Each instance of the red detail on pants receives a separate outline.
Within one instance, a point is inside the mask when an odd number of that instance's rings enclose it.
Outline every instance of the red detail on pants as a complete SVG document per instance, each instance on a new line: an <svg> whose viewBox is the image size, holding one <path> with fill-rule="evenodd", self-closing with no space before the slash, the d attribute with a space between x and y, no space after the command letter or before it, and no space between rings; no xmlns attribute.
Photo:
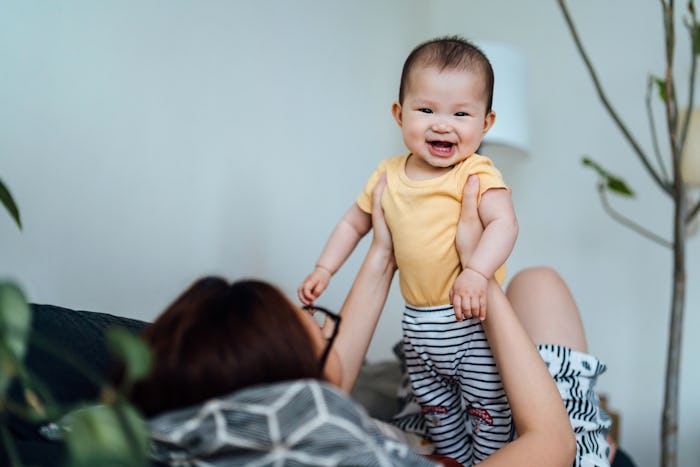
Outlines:
<svg viewBox="0 0 700 467"><path fill-rule="evenodd" d="M488 425L493 426L493 420L491 416L487 410L473 407L468 408L468 414L473 417L477 417L478 418Z"/></svg>
<svg viewBox="0 0 700 467"><path fill-rule="evenodd" d="M426 415L427 414L444 414L448 413L448 409L446 407L442 406L423 406L421 410L422 410L422 414Z"/></svg>

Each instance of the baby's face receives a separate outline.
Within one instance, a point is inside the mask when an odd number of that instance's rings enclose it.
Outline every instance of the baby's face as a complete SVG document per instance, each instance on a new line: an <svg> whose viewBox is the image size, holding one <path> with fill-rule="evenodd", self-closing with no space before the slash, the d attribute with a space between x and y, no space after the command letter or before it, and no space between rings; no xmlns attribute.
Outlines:
<svg viewBox="0 0 700 467"><path fill-rule="evenodd" d="M417 163L429 173L447 169L473 154L479 146L484 136L495 120L495 113L486 111L486 95L484 82L480 74L462 70L440 70L435 67L418 67L411 72L403 104L395 103L392 111L402 131L405 145L414 156L413 164Z"/></svg>

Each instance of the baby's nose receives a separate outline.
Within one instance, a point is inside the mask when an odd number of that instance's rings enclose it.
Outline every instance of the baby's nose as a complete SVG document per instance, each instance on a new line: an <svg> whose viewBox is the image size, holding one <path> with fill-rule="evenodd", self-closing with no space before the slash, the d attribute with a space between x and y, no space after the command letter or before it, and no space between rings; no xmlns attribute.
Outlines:
<svg viewBox="0 0 700 467"><path fill-rule="evenodd" d="M441 133L445 133L449 132L453 129L452 128L449 124L442 120L437 120L437 121L433 123L432 127L433 131Z"/></svg>

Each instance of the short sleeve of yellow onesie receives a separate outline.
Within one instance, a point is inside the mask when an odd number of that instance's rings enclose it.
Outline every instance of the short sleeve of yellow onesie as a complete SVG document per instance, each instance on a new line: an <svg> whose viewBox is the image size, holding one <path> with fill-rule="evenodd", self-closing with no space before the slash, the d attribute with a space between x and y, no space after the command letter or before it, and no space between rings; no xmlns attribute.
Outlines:
<svg viewBox="0 0 700 467"><path fill-rule="evenodd" d="M449 303L449 292L457 276L461 271L461 265L455 244L456 229L461 209L463 187L469 175L476 174L480 181L479 201L485 191L495 188L509 189L498 170L488 158L473 154L442 176L428 180L411 180L406 176L405 167L409 155L383 160L369 179L363 191L357 198L357 204L364 212L371 213L372 201L372 191L381 173L386 173L387 185L382 197L382 205L387 223L391 231L400 278L401 291L407 303L414 306L437 306ZM505 264L494 274L499 283L504 283L506 277Z"/></svg>

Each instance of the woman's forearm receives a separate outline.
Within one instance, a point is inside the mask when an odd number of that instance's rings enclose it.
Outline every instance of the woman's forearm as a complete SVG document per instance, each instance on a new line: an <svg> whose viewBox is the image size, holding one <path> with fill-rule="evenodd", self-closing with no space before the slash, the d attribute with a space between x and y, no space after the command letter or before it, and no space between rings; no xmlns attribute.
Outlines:
<svg viewBox="0 0 700 467"><path fill-rule="evenodd" d="M514 423L519 436L517 440L505 446L482 463L483 467L508 466L512 465L527 466L571 466L575 451L575 441L569 418L558 391L544 363L532 342L516 316L509 302L496 282L491 279L488 289L488 302L489 310L484 325L488 340L494 355L512 411Z"/></svg>
<svg viewBox="0 0 700 467"><path fill-rule="evenodd" d="M349 393L354 385L367 351L389 291L396 267L394 261L392 252L373 241L341 310L341 321L339 333L334 345L342 363L342 379L341 388Z"/></svg>

